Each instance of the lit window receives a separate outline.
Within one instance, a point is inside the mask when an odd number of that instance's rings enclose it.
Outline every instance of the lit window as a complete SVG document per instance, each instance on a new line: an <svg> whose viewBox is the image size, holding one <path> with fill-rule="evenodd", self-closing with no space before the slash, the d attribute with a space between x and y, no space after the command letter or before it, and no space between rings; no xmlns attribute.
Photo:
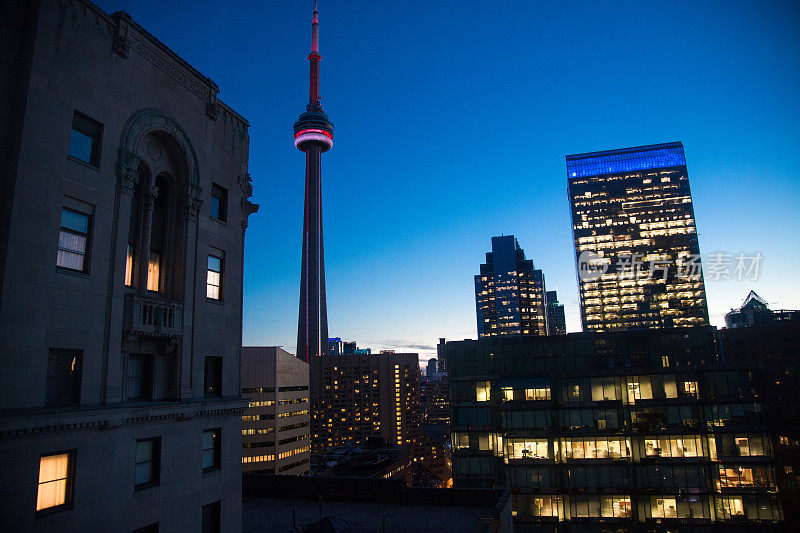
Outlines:
<svg viewBox="0 0 800 533"><path fill-rule="evenodd" d="M40 460L36 511L55 510L69 507L72 501L74 470L74 452L66 452L57 454L41 456Z"/></svg>
<svg viewBox="0 0 800 533"><path fill-rule="evenodd" d="M75 111L73 117L73 122L70 139L69 148L69 154L72 158L97 166L99 163L101 138L103 126L98 122L93 120L79 112Z"/></svg>
<svg viewBox="0 0 800 533"><path fill-rule="evenodd" d="M203 472L215 470L220 468L220 428L203 431Z"/></svg>
<svg viewBox="0 0 800 533"><path fill-rule="evenodd" d="M218 300L222 300L222 283L223 261L224 255L222 251L214 250L212 252L208 257L207 284L207 297L213 299Z"/></svg>
<svg viewBox="0 0 800 533"><path fill-rule="evenodd" d="M133 285L133 279L132 281L133 273L133 253L132 244L127 244L126 255L125 280L125 286L129 287Z"/></svg>
<svg viewBox="0 0 800 533"><path fill-rule="evenodd" d="M490 381L482 381L476 383L476 401L490 401Z"/></svg>
<svg viewBox="0 0 800 533"><path fill-rule="evenodd" d="M527 401L544 400L551 400L550 392L550 388L535 388L533 389L525 389L525 398Z"/></svg>
<svg viewBox="0 0 800 533"><path fill-rule="evenodd" d="M64 207L61 214L61 227L59 235L57 262L58 266L66 269L85 272L88 266L86 259L90 216Z"/></svg>
<svg viewBox="0 0 800 533"><path fill-rule="evenodd" d="M684 384L684 391L686 395L690 396L697 397L698 393L698 381L685 381Z"/></svg>
<svg viewBox="0 0 800 533"><path fill-rule="evenodd" d="M136 441L135 470L135 489L137 490L158 484L159 480L160 466L160 438L150 438Z"/></svg>
<svg viewBox="0 0 800 533"><path fill-rule="evenodd" d="M158 292L160 287L160 263L161 255L159 252L151 251L148 266L147 290L151 291Z"/></svg>
<svg viewBox="0 0 800 533"><path fill-rule="evenodd" d="M651 513L653 518L677 518L677 510L676 499L670 497L666 498L658 497L653 497L653 501L651 507Z"/></svg>

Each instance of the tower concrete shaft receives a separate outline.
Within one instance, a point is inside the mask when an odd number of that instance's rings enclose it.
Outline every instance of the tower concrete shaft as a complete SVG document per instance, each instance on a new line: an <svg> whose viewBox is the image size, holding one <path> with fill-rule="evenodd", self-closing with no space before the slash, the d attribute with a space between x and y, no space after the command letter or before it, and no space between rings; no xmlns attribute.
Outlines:
<svg viewBox="0 0 800 533"><path fill-rule="evenodd" d="M321 154L332 147L333 125L323 111L319 100L319 64L321 57L318 51L318 14L315 0L312 28L312 49L309 55L310 73L309 103L306 110L294 124L295 146L306 154L305 194L301 269L301 281L298 326L297 357L312 364L314 357L326 355L328 347L328 333L323 240L321 178Z"/></svg>

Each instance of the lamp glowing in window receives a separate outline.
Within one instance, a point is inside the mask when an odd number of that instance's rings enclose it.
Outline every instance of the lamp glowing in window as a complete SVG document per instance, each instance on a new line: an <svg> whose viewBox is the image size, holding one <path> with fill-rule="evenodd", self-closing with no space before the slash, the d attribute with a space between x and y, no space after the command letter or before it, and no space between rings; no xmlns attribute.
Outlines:
<svg viewBox="0 0 800 533"><path fill-rule="evenodd" d="M486 381L476 382L476 401L490 401L490 382Z"/></svg>
<svg viewBox="0 0 800 533"><path fill-rule="evenodd" d="M147 288L148 290L158 292L160 284L160 253L151 251L148 267L148 273Z"/></svg>
<svg viewBox="0 0 800 533"><path fill-rule="evenodd" d="M125 281L125 286L132 286L133 264L133 251L130 244L127 247L126 258Z"/></svg>
<svg viewBox="0 0 800 533"><path fill-rule="evenodd" d="M69 452L41 457L40 462L37 499L36 511L38 511L69 504L71 500L72 457Z"/></svg>

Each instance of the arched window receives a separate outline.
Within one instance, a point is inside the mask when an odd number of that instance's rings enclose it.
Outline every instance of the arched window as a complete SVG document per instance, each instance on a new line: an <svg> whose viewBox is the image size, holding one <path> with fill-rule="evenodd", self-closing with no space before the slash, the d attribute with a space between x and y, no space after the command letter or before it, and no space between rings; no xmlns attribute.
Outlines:
<svg viewBox="0 0 800 533"><path fill-rule="evenodd" d="M165 265L167 257L166 253L169 247L168 232L171 226L169 218L172 213L170 198L170 183L167 177L161 173L155 180L156 192L152 217L152 223L150 239L147 289L156 292L165 292L164 279Z"/></svg>

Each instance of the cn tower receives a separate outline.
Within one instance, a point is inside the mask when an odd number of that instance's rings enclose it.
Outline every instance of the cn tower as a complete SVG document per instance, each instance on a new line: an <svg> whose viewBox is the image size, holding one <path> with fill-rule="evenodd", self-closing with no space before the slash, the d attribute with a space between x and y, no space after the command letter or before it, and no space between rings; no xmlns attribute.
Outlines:
<svg viewBox="0 0 800 533"><path fill-rule="evenodd" d="M315 0L313 16L311 50L309 55L310 69L309 103L294 125L294 145L306 154L305 191L300 297L298 326L297 357L309 363L317 356L324 356L328 350L328 332L323 243L321 181L321 154L332 148L334 127L321 107L319 93L319 65L321 58L318 49L318 19L317 4Z"/></svg>

